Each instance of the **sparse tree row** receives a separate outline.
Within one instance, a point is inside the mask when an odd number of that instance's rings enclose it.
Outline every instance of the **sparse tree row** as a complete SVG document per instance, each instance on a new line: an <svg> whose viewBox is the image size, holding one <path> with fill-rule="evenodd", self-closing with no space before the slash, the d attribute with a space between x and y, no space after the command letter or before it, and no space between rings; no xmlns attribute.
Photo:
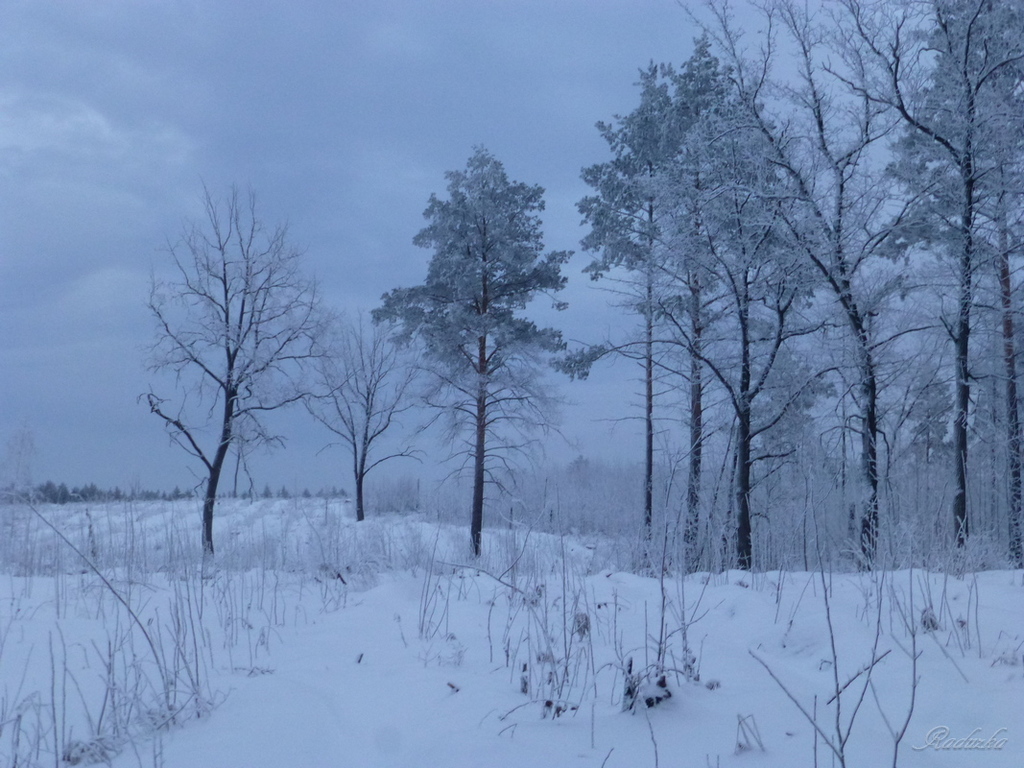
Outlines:
<svg viewBox="0 0 1024 768"><path fill-rule="evenodd" d="M170 248L179 273L174 283L154 283L149 306L159 325L153 366L174 370L185 389L175 402L150 393L145 399L173 437L205 469L204 548L213 554L212 520L219 479L230 453L243 468L249 448L278 441L261 418L268 411L300 402L348 448L361 520L366 473L383 462L415 453L389 439L392 426L441 423L455 463L471 477L470 542L481 553L486 508L503 494L554 419L550 365L576 378L601 376L602 360L614 355L635 361L642 386L643 472L636 494L637 568L653 568L657 535L667 532L683 569L814 567L827 549L866 569L918 557L924 539L1023 567L1021 425L1018 374L1020 282L1017 276L1024 215L1024 0L943 0L898 4L835 0L813 14L802 4L778 0L758 6L758 37L744 32L724 4L711 4L691 58L680 66L653 64L641 70L637 108L597 127L611 155L581 171L592 192L579 202L590 261L585 271L623 313L617 334L568 351L559 332L529 319L529 302L546 295L559 310L569 252L546 250L541 229L542 188L510 180L501 162L479 147L462 170L449 172L446 197L431 196L416 244L431 252L423 284L390 290L373 314L374 329L332 316L320 306L316 285L301 278L283 229L264 231L253 208L233 194L223 206L206 195L206 219Z"/></svg>
<svg viewBox="0 0 1024 768"><path fill-rule="evenodd" d="M827 468L801 464L800 445L840 446L837 480L850 519L845 543L863 567L875 564L882 534L908 522L909 475L930 497L914 499L964 548L976 518L988 540L1007 542L1009 559L1021 565L1020 425L1018 416L1013 260L1020 238L1023 28L1021 3L935 2L894 7L843 1L810 16L806 8L783 0L761 7L763 36L747 40L724 5L710 5L710 22L683 70L653 66L641 73L641 106L603 131L616 159L583 175L598 193L580 206L593 231L584 243L601 251L593 271L610 262L639 277L633 284L653 286L655 297L635 306L656 307L644 337L600 345L572 356L574 370L582 370L605 351L641 349L690 391L688 448L691 459L683 538L689 560L707 566L708 556L693 557L692 542L723 542L719 565L756 566L755 529L763 540L792 528L794 496L777 509L768 499L789 480ZM715 516L701 476L712 449L729 469L731 497ZM917 423L910 440L927 433L926 467L913 467L905 427ZM982 381L1003 383L983 409ZM998 451L971 461L972 446L1000 446ZM688 404L674 393L660 399L668 407ZM771 74L781 68L797 72L784 81ZM717 414L705 404L717 400L728 405ZM996 482L970 484L988 472ZM949 454L935 463L933 449Z"/></svg>

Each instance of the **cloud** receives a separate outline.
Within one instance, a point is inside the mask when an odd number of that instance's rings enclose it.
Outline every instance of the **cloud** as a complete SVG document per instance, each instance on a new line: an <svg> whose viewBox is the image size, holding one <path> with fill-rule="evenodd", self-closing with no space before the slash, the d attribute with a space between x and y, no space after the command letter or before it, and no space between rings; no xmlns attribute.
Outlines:
<svg viewBox="0 0 1024 768"><path fill-rule="evenodd" d="M45 151L69 152L73 150L89 152L95 148L114 143L116 138L109 122L100 114L86 105L58 97L9 91L0 93L0 151L27 154Z"/></svg>
<svg viewBox="0 0 1024 768"><path fill-rule="evenodd" d="M580 233L575 203L584 193L579 168L605 159L606 150L593 125L633 106L637 68L650 60L683 59L688 42L685 17L673 0L476 2L472 1L352 3L190 0L31 1L0 4L0 196L0 371L16 412L0 412L0 436L21 411L45 415L36 438L51 449L53 475L79 465L83 481L110 482L107 466L162 454L165 437L149 423L138 429L131 393L142 388L142 349L152 330L144 311L148 277L165 263L159 251L189 217L202 216L197 201L202 181L218 194L233 183L254 186L267 222L289 221L292 241L307 251L307 268L318 273L331 302L350 308L375 306L384 290L421 281L429 254L411 243L431 191L444 194L444 171L463 167L475 143L483 143L502 160L513 178L548 188L545 218L549 247L576 248ZM103 414L88 429L120 419L108 459L83 449L82 403L92 414ZM183 459L172 452L166 466L146 469L146 482L180 482ZM591 320L567 312L551 320L574 337L585 333ZM575 309L599 303L587 286L568 290ZM63 396L55 378L76 383L76 403ZM273 468L280 478L298 470Z"/></svg>
<svg viewBox="0 0 1024 768"><path fill-rule="evenodd" d="M22 181L64 179L95 174L120 184L132 178L139 180L157 171L187 165L193 153L193 142L172 125L152 120L133 125L118 122L96 107L81 100L57 94L33 93L17 89L0 90L0 172ZM95 173L106 168L106 175Z"/></svg>

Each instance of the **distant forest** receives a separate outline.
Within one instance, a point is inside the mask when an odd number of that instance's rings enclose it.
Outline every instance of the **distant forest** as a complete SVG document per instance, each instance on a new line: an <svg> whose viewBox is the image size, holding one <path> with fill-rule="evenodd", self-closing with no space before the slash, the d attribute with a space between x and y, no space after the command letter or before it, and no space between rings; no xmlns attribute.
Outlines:
<svg viewBox="0 0 1024 768"><path fill-rule="evenodd" d="M48 480L29 489L27 493L11 485L0 490L0 496L13 499L29 499L38 503L65 504L76 502L91 502L95 503L127 501L172 501L198 497L194 487L183 490L177 486L171 492L137 488L124 490L119 487L104 490L93 483L81 486L69 486L63 482L58 484ZM260 493L254 490L236 494L240 498L286 499L295 497L308 498L348 498L346 490L334 487L321 489L315 492L305 489L294 493L283 486L275 491L267 484Z"/></svg>

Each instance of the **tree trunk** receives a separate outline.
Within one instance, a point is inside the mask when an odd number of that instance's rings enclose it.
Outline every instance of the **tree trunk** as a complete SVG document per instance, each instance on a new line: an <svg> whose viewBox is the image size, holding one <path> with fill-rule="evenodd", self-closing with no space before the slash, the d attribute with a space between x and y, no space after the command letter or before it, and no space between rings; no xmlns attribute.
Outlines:
<svg viewBox="0 0 1024 768"><path fill-rule="evenodd" d="M644 350L645 396L645 464L644 487L643 549L641 567L641 571L650 569L650 552L653 535L653 504L654 440L654 362L653 358L654 318L654 282L652 261L654 249L654 240L649 236L647 257L644 314L645 328ZM653 228L655 219L654 205L651 201L647 207L648 226ZM653 168L649 168L649 172L653 173Z"/></svg>
<svg viewBox="0 0 1024 768"><path fill-rule="evenodd" d="M953 429L955 489L953 503L954 533L957 547L965 547L969 534L969 523L967 509L968 421L970 398L969 360L970 316L972 302L974 249L973 229L974 221L974 187L972 150L969 138L961 172L964 185L964 195L961 225L962 248L959 261L958 311L954 338L956 379L955 410Z"/></svg>
<svg viewBox="0 0 1024 768"><path fill-rule="evenodd" d="M879 503L878 494L879 480L877 446L878 425L877 412L877 382L873 358L871 354L869 341L866 337L861 341L863 358L862 383L864 419L862 441L863 468L868 487L868 496L865 501L861 519L860 545L865 568L873 568L876 559L879 522Z"/></svg>
<svg viewBox="0 0 1024 768"><path fill-rule="evenodd" d="M955 486L953 504L954 530L957 547L965 546L969 533L966 496L966 472L968 453L967 428L970 393L968 360L969 346L969 320L968 291L964 288L968 280L966 264L962 264L960 298L955 343L956 365L956 383L955 414L953 427L954 447L954 474Z"/></svg>
<svg viewBox="0 0 1024 768"><path fill-rule="evenodd" d="M749 571L752 567L752 537L750 513L751 451L751 441L750 410L747 404L738 415L737 436L736 475L737 533L737 548L738 568Z"/></svg>
<svg viewBox="0 0 1024 768"><path fill-rule="evenodd" d="M473 551L476 556L481 555L482 543L482 526L484 501L485 467L486 409L486 398L483 394L477 398L476 437L474 457L474 482L472 503L471 536Z"/></svg>
<svg viewBox="0 0 1024 768"><path fill-rule="evenodd" d="M844 259L838 258L838 274L834 275L823 267L819 267L830 282L840 301L858 346L860 377L862 434L861 447L861 466L864 480L867 485L867 497L862 503L860 513L860 550L863 565L868 568L873 567L877 552L879 524L878 413L878 384L875 359L872 353L873 345L866 315L854 298L848 270ZM844 427L843 438L843 488L846 484L846 440ZM854 537L855 521L855 512L851 503L850 524L850 535ZM842 253L837 246L837 253ZM844 426L846 421L844 409Z"/></svg>
<svg viewBox="0 0 1024 768"><path fill-rule="evenodd" d="M691 573L697 569L699 526L703 440L703 392L702 369L699 357L701 353L701 336L702 330L699 320L695 316L693 323L694 350L697 354L691 355L690 374L690 402L689 457L687 487L686 519L684 525L685 568Z"/></svg>
<svg viewBox="0 0 1024 768"><path fill-rule="evenodd" d="M230 390L226 393L223 414L221 439L213 459L209 467L209 475L204 499L203 512L203 529L202 540L204 557L212 557L214 553L213 532L213 518L218 486L231 442L236 397L236 393Z"/></svg>
<svg viewBox="0 0 1024 768"><path fill-rule="evenodd" d="M645 316L645 350L644 354L645 376L645 463L644 486L643 550L641 569L646 570L650 568L650 549L653 536L653 501L654 423L653 417L654 405L653 319L653 287L648 277Z"/></svg>
<svg viewBox="0 0 1024 768"><path fill-rule="evenodd" d="M361 522L365 520L364 499L364 481L366 472L365 467L365 458L361 461L357 461L354 474L356 505L356 516L357 522Z"/></svg>
<svg viewBox="0 0 1024 768"><path fill-rule="evenodd" d="M752 566L752 536L750 514L751 454L752 371L750 325L749 274L745 274L741 283L743 292L738 298L737 312L740 331L740 378L738 390L735 395L737 423L737 435L735 488L737 508L737 548L738 568L749 571Z"/></svg>
<svg viewBox="0 0 1024 768"><path fill-rule="evenodd" d="M234 498L238 498L238 482L242 457L241 456L241 450L237 450L235 455L236 459L233 476L232 497Z"/></svg>
<svg viewBox="0 0 1024 768"><path fill-rule="evenodd" d="M203 509L203 520L202 541L204 557L210 557L214 556L213 531L213 522L215 503L220 474L219 469L211 469L206 488Z"/></svg>
<svg viewBox="0 0 1024 768"><path fill-rule="evenodd" d="M1022 477L1021 432L1017 385L1017 374L1010 263L1010 241L1003 198L1001 194L999 202L999 261L998 265L1002 316L1003 354L1006 378L1005 391L1007 414L1007 441L1009 485L1008 513L1009 533L1009 553L1011 565L1016 568L1024 567L1024 547L1022 543Z"/></svg>
<svg viewBox="0 0 1024 768"><path fill-rule="evenodd" d="M730 493L730 500L726 505L724 518L720 534L720 554L723 570L728 569L734 562L733 558L737 548L733 537L735 512L734 507L737 498L735 492L735 481ZM737 451L731 450L731 477L736 478L737 462Z"/></svg>
<svg viewBox="0 0 1024 768"><path fill-rule="evenodd" d="M486 336L479 338L478 374L481 378L477 394L475 424L476 432L474 454L474 479L471 520L471 538L474 555L480 556L482 548L482 526L484 501L487 400L487 386L484 378L487 367L487 351Z"/></svg>

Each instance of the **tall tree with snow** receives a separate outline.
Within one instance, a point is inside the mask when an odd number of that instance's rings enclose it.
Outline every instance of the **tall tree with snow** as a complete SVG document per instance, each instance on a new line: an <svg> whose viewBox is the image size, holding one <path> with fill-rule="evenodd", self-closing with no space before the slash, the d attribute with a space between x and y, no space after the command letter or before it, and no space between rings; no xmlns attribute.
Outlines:
<svg viewBox="0 0 1024 768"><path fill-rule="evenodd" d="M857 0L843 0L848 25L863 45L874 70L870 98L894 109L905 127L893 169L917 203L918 218L930 246L941 250L951 268L956 303L951 317L941 318L955 349L955 385L953 431L954 466L953 529L957 545L964 546L970 531L968 508L968 442L972 379L970 354L977 275L983 260L982 212L1002 154L996 150L1020 123L1020 117L1004 97L1009 91L1002 79L1024 62L1024 38L1018 33L1024 24L1024 5L1018 0L939 0L899 6L870 6Z"/></svg>
<svg viewBox="0 0 1024 768"><path fill-rule="evenodd" d="M424 215L429 224L413 239L416 245L433 250L424 284L413 287L394 289L383 296L383 305L373 312L375 321L394 320L400 327L400 339L419 341L437 386L427 401L450 415L454 436L469 433L458 453L471 461L473 474L470 535L474 553L480 554L486 486L496 458L502 457L502 449L522 447L509 439L495 442L525 428L545 424L544 397L539 364L564 347L560 331L540 327L521 313L537 294L554 294L566 285L560 269L571 253L562 250L545 253L539 214L544 208L543 188L509 180L502 164L483 148L476 149L464 170L448 172L447 200L432 195Z"/></svg>
<svg viewBox="0 0 1024 768"><path fill-rule="evenodd" d="M768 434L796 410L806 408L819 378L803 370L793 346L796 338L815 332L817 325L802 317L811 289L807 265L795 257L793 245L780 210L785 205L778 174L763 136L739 110L721 112L697 124L688 137L689 150L675 171L679 193L696 231L689 237L695 246L699 240L704 247L691 253L717 289L711 295L699 347L695 342L688 316L690 296L665 297L659 309L675 331L674 342L683 345L690 355L697 356L723 388L735 418L733 519L724 532L730 539L735 528L735 557L741 569L753 567L752 495L755 465L775 454L766 449Z"/></svg>
<svg viewBox="0 0 1024 768"><path fill-rule="evenodd" d="M1024 463L1019 396L1018 349L1015 320L1018 313L1019 301L1014 295L1011 268L1011 253L1019 249L1019 239L1011 235L1010 200L1017 197L1015 208L1019 217L1021 188L1001 183L996 195L995 220L997 231L997 255L996 262L1000 299L1003 367L1005 376L1006 442L1008 473L1008 517L1009 551L1011 563L1018 568L1024 567L1024 489L1022 481L1022 467ZM1000 181L1005 182L1010 172L1003 166L999 174Z"/></svg>
<svg viewBox="0 0 1024 768"><path fill-rule="evenodd" d="M606 345L601 351L613 350L641 361L644 371L645 468L643 529L647 540L651 539L653 515L655 381L667 371L679 373L688 390L688 461L686 514L683 526L687 566L694 565L697 545L704 439L703 401L705 386L700 350L704 308L702 274L693 255L694 239L679 236L680 230L693 231L693 211L680 204L677 183L669 170L678 167L689 133L701 116L722 107L728 85L726 74L712 54L707 36L696 40L694 53L679 72L666 65L651 65L640 73L640 104L628 115L616 118L615 124L598 123L598 128L615 156L609 161L585 168L582 178L596 191L577 205L591 229L581 244L598 255L586 269L594 279L613 277L629 308L643 319L642 339ZM665 295L687 294L685 317L690 344L695 348L683 370L656 355L656 335ZM577 372L595 356L593 350L572 360Z"/></svg>
<svg viewBox="0 0 1024 768"><path fill-rule="evenodd" d="M865 90L868 76L861 50L840 43L822 20L792 0L777 0L761 7L766 29L781 29L788 37L798 76L783 87L767 78L777 48L765 40L757 57L749 59L725 6L715 6L717 31L747 116L763 136L766 154L780 171L790 204L778 209L795 247L811 266L820 285L832 295L848 329L855 365L855 400L859 413L860 459L863 490L860 500L858 546L863 565L874 561L878 541L880 494L879 444L881 435L879 353L888 341L879 332L878 316L886 299L904 286L898 271L883 267L895 218L901 214L884 187L876 184L881 169L873 161L872 148L890 132L894 120L886 106L871 99Z"/></svg>
<svg viewBox="0 0 1024 768"><path fill-rule="evenodd" d="M994 263L999 296L999 326L1002 344L1004 423L1007 481L1006 487L1010 561L1016 567L1024 567L1024 446L1022 439L1019 389L1017 321L1020 305L1019 291L1015 290L1012 257L1020 254L1024 221L1024 88L1024 59L1000 70L992 85L1008 118L1003 120L1004 127L998 143L987 148L993 154L992 165L994 171L983 180L982 214L993 226L985 228L990 250L995 254ZM1018 6L1017 18L1024 24L1024 10Z"/></svg>
<svg viewBox="0 0 1024 768"><path fill-rule="evenodd" d="M717 310L715 293L718 277L710 267L712 251L705 226L702 197L707 190L703 164L707 158L706 149L722 120L735 110L735 95L729 72L712 53L709 36L703 35L695 41L694 52L678 72L672 72L673 99L678 147L676 155L660 169L653 186L661 198L665 213L663 225L664 256L658 264L663 274L657 312L668 346L683 347L685 353L679 375L686 382L689 392L687 411L689 423L687 484L683 533L686 568L697 569L704 548L699 541L703 466L706 436L705 394L710 384L705 373L705 335Z"/></svg>
<svg viewBox="0 0 1024 768"><path fill-rule="evenodd" d="M582 240L583 248L598 255L585 270L596 280L622 269L626 277L617 277L615 291L625 296L625 305L642 319L642 338L613 344L607 347L640 362L643 369L644 454L643 507L642 527L644 540L648 546L652 536L653 514L655 412L655 359L654 336L657 284L660 277L661 220L664 208L652 182L658 173L679 150L679 133L670 86L671 70L652 64L640 73L640 104L627 116L617 117L614 124L600 122L597 127L614 155L611 160L584 168L581 178L596 191L580 201L578 207L591 230ZM583 355L576 362L577 372L589 358ZM646 545L642 557L649 558Z"/></svg>

